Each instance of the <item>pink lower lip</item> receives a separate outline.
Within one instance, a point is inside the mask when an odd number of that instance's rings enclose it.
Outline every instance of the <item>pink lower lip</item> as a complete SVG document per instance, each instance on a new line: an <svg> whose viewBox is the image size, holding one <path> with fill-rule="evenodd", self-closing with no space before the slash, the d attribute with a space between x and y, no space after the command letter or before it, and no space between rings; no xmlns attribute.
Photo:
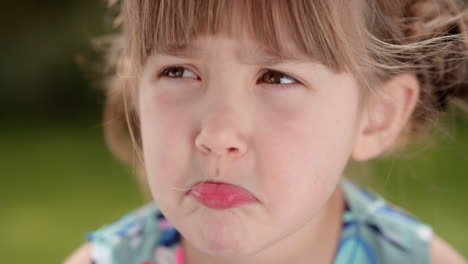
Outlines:
<svg viewBox="0 0 468 264"><path fill-rule="evenodd" d="M249 192L242 188L234 185L224 183L210 182L204 182L195 186L190 192L191 195L195 197L198 201L207 207L220 210L225 209L233 208L248 203L256 202L257 201L253 195Z"/></svg>

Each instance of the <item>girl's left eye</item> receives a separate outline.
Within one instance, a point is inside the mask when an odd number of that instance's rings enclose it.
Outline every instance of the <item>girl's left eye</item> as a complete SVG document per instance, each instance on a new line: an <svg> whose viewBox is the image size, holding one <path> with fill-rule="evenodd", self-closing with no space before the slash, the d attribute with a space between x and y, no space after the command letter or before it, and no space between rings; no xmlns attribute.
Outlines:
<svg viewBox="0 0 468 264"><path fill-rule="evenodd" d="M278 71L270 70L266 70L261 76L259 80L259 81L263 82L267 84L292 84L299 83L297 80L292 77L289 76Z"/></svg>

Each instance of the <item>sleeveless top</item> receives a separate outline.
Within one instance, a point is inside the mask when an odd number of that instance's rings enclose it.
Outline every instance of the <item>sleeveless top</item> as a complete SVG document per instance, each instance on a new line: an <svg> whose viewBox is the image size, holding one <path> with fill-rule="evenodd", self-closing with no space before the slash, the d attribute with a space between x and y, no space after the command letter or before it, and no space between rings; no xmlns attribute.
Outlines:
<svg viewBox="0 0 468 264"><path fill-rule="evenodd" d="M372 264L376 263L383 264L390 263L407 264L423 264L430 263L430 241L432 237L432 228L418 220L402 209L394 206L375 193L366 190L343 177L340 183L346 202L346 209L343 215L343 223L339 243L335 253L334 264ZM184 264L184 256L180 241L180 234L165 218L154 203L150 203L121 217L113 223L88 234L87 240L92 243L92 264Z"/></svg>

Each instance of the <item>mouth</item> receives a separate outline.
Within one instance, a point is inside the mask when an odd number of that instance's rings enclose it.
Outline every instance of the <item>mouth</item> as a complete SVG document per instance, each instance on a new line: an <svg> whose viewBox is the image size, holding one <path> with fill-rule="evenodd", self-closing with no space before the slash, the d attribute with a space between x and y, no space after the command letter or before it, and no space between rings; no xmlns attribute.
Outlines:
<svg viewBox="0 0 468 264"><path fill-rule="evenodd" d="M259 202L250 192L243 188L235 185L222 182L210 181L205 181L199 183L192 187L190 191L189 190L187 194L206 207L217 210L222 210L240 207L247 204Z"/></svg>

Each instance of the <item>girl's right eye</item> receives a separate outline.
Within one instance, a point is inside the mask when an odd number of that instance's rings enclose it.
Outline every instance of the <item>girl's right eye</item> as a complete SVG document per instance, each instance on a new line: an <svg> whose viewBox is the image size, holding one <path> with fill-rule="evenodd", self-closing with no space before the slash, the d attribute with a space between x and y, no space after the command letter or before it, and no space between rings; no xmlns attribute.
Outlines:
<svg viewBox="0 0 468 264"><path fill-rule="evenodd" d="M184 67L178 66L176 67L170 67L163 70L159 75L159 77L178 78L193 78L199 80L200 78L192 71Z"/></svg>

